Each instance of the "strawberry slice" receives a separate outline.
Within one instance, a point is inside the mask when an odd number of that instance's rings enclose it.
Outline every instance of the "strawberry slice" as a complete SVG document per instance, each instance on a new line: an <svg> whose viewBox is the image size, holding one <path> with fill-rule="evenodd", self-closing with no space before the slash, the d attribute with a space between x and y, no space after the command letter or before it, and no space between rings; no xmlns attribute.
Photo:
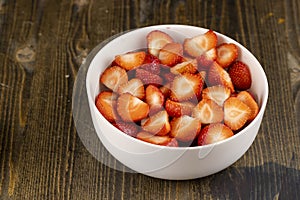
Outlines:
<svg viewBox="0 0 300 200"><path fill-rule="evenodd" d="M170 123L172 128L170 133L171 137L175 137L178 140L186 142L194 140L198 135L201 129L201 123L198 119L185 115L182 116L178 118L173 118L171 122Z"/></svg>
<svg viewBox="0 0 300 200"><path fill-rule="evenodd" d="M168 98L165 104L165 108L170 117L179 117L185 115L189 115L191 114L193 109L195 106L196 105L189 101L183 102L176 102L169 99Z"/></svg>
<svg viewBox="0 0 300 200"><path fill-rule="evenodd" d="M143 83L140 79L136 78L134 78L128 81L129 82L124 83L119 86L118 91L119 94L128 93L132 94L132 95L141 99L143 99L145 96L145 92Z"/></svg>
<svg viewBox="0 0 300 200"><path fill-rule="evenodd" d="M147 53L145 59L144 60L144 64L160 64L161 63L157 56L155 56L151 54Z"/></svg>
<svg viewBox="0 0 300 200"><path fill-rule="evenodd" d="M96 98L95 104L100 113L110 122L113 122L119 119L119 117L116 110L116 96L110 91L102 91Z"/></svg>
<svg viewBox="0 0 300 200"><path fill-rule="evenodd" d="M206 87L208 88L203 89L202 94L202 98L205 99L210 99L212 100L220 106L223 106L224 101L230 97L231 93L230 89L229 89L225 87L220 85L215 85L217 86Z"/></svg>
<svg viewBox="0 0 300 200"><path fill-rule="evenodd" d="M166 45L168 43L172 43L173 41L172 37L166 33L158 30L154 30L148 34L146 38L147 40L147 45L149 53L155 56L158 56L160 49Z"/></svg>
<svg viewBox="0 0 300 200"><path fill-rule="evenodd" d="M158 145L174 147L178 147L178 143L176 139L168 136L159 136L153 135L144 131L140 132L139 132L136 137L137 138L143 141L154 144Z"/></svg>
<svg viewBox="0 0 300 200"><path fill-rule="evenodd" d="M247 105L250 108L251 112L250 116L249 117L248 121L252 121L257 115L259 111L259 108L257 103L253 97L249 92L245 91L242 91L238 93L237 98Z"/></svg>
<svg viewBox="0 0 300 200"><path fill-rule="evenodd" d="M170 90L171 86L171 83L168 83L164 85L159 88L164 96L165 99L169 98L171 93L171 88Z"/></svg>
<svg viewBox="0 0 300 200"><path fill-rule="evenodd" d="M146 118L149 112L149 108L148 104L144 102L138 98L128 93L124 93L126 94L121 94L117 100L117 111L118 113L125 122L134 122L142 120L144 118Z"/></svg>
<svg viewBox="0 0 300 200"><path fill-rule="evenodd" d="M158 86L162 85L163 81L163 79L158 75L152 73L146 70L138 68L137 70L136 68L136 78L137 78L141 79L144 85L152 84Z"/></svg>
<svg viewBox="0 0 300 200"><path fill-rule="evenodd" d="M204 81L202 78L201 74L194 74L186 73L182 75L177 75L174 79L171 86L171 94L170 96L171 100L176 101L185 101L193 99L197 99L200 97L204 83Z"/></svg>
<svg viewBox="0 0 300 200"><path fill-rule="evenodd" d="M148 85L146 89L146 103L150 106L150 110L149 114L151 115L161 110L163 106L164 102L164 96L160 89L153 85Z"/></svg>
<svg viewBox="0 0 300 200"><path fill-rule="evenodd" d="M170 72L176 75L185 73L189 73L193 74L197 72L198 71L197 68L197 61L195 60L191 60L189 61L185 61L177 64L171 68L170 67Z"/></svg>
<svg viewBox="0 0 300 200"><path fill-rule="evenodd" d="M114 123L113 124L114 126L125 133L126 134L130 136L135 137L139 130L139 126L137 124L129 122L117 121Z"/></svg>
<svg viewBox="0 0 300 200"><path fill-rule="evenodd" d="M196 58L198 66L198 70L200 71L205 70L206 72L211 64L212 66L212 63L216 60L217 56L217 52L216 48L213 48L205 52Z"/></svg>
<svg viewBox="0 0 300 200"><path fill-rule="evenodd" d="M166 135L169 133L171 127L170 126L168 113L164 110L165 111L161 111L149 117L142 125L143 130L152 133L153 135L157 135L161 136Z"/></svg>
<svg viewBox="0 0 300 200"><path fill-rule="evenodd" d="M123 68L128 71L138 67L139 66L144 63L145 57L146 57L146 53L144 51L140 51L138 52L130 52L123 54L115 56L115 63L116 63Z"/></svg>
<svg viewBox="0 0 300 200"><path fill-rule="evenodd" d="M192 38L188 38L184 40L183 46L184 52L193 57L197 57L204 53L204 52L216 47L217 43L217 36L211 29L204 34L196 36Z"/></svg>
<svg viewBox="0 0 300 200"><path fill-rule="evenodd" d="M202 124L218 123L223 121L224 114L223 111L223 107L220 106L210 99L202 99L193 110L192 115L192 117L199 119Z"/></svg>
<svg viewBox="0 0 300 200"><path fill-rule="evenodd" d="M120 84L126 83L128 81L128 77L126 71L122 68L118 66L113 66L105 69L105 71L101 74L100 78L100 82L108 88L115 92L116 92Z"/></svg>
<svg viewBox="0 0 300 200"><path fill-rule="evenodd" d="M239 129L243 127L247 121L248 121L251 114L251 109L244 103L236 97L229 97L224 103L224 123L234 131Z"/></svg>
<svg viewBox="0 0 300 200"><path fill-rule="evenodd" d="M167 43L159 52L159 53L158 57L162 64L169 66L172 66L176 64L180 61L181 61L182 57L183 51L182 45L179 43Z"/></svg>
<svg viewBox="0 0 300 200"><path fill-rule="evenodd" d="M251 74L248 66L244 63L240 61L236 61L229 67L228 72L233 84L236 89L241 90L246 90L250 88L252 83Z"/></svg>
<svg viewBox="0 0 300 200"><path fill-rule="evenodd" d="M230 128L223 124L219 123L214 123L216 124L211 124L206 126L202 129L198 138L198 144L199 146L211 144L221 141L230 137L234 135L234 134Z"/></svg>
<svg viewBox="0 0 300 200"><path fill-rule="evenodd" d="M236 45L232 43L223 43L217 47L217 56L216 60L219 64L221 67L225 68L227 67L233 62L237 59L238 55L238 49Z"/></svg>
<svg viewBox="0 0 300 200"><path fill-rule="evenodd" d="M234 87L233 85L230 77L226 70L220 66L217 62L213 62L213 63L210 67L208 71L207 80L208 78L208 86L221 85L230 89L231 92L234 92Z"/></svg>

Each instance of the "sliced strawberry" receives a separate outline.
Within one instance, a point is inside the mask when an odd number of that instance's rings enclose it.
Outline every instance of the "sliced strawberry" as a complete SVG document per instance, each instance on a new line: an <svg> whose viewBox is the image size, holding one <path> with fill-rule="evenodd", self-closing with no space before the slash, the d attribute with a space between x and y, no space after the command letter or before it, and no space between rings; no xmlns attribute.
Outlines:
<svg viewBox="0 0 300 200"><path fill-rule="evenodd" d="M187 101L188 102L176 102L169 99L168 99L165 104L165 108L169 115L169 116L174 117L179 117L185 115L189 115L191 114L193 109L195 106L196 105L191 102Z"/></svg>
<svg viewBox="0 0 300 200"><path fill-rule="evenodd" d="M172 37L166 33L158 30L155 30L151 32L147 35L147 45L149 53L155 56L158 56L160 49L166 45L168 43L172 43L173 41Z"/></svg>
<svg viewBox="0 0 300 200"><path fill-rule="evenodd" d="M99 94L98 95L96 98L95 104L100 113L110 122L113 122L119 119L119 117L116 110L116 98L114 94L110 91L104 91Z"/></svg>
<svg viewBox="0 0 300 200"><path fill-rule="evenodd" d="M217 47L217 56L216 60L219 64L221 67L225 68L227 67L233 62L237 59L238 55L238 49L236 45L232 43L223 43Z"/></svg>
<svg viewBox="0 0 300 200"><path fill-rule="evenodd" d="M101 74L100 81L100 82L108 88L115 92L116 92L120 84L126 83L128 81L128 77L126 71L122 68L118 66L113 66L105 69L105 71Z"/></svg>
<svg viewBox="0 0 300 200"><path fill-rule="evenodd" d="M205 52L196 58L198 66L199 71L205 70L206 71L207 71L209 66L215 61L217 57L217 53L216 48L213 48Z"/></svg>
<svg viewBox="0 0 300 200"><path fill-rule="evenodd" d="M197 68L197 61L195 60L189 60L191 61L187 61L179 63L174 66L170 68L170 72L177 75L179 74L188 73L194 74L195 73L198 71Z"/></svg>
<svg viewBox="0 0 300 200"><path fill-rule="evenodd" d="M161 110L163 108L164 100L164 96L160 89L153 85L148 85L146 89L146 102L150 107L150 113L148 114L152 115L157 112Z"/></svg>
<svg viewBox="0 0 300 200"><path fill-rule="evenodd" d="M247 105L250 108L251 112L250 116L248 120L248 121L252 121L257 115L259 111L259 108L257 103L253 97L249 92L245 91L242 91L238 93L237 98Z"/></svg>
<svg viewBox="0 0 300 200"><path fill-rule="evenodd" d="M147 53L145 59L144 60L144 64L160 64L161 63L157 56L155 56L151 54Z"/></svg>
<svg viewBox="0 0 300 200"><path fill-rule="evenodd" d="M231 95L231 90L226 87L219 85L215 85L217 86L206 87L208 88L203 89L202 94L202 98L205 99L210 99L212 100L220 106L223 106L224 101L230 97Z"/></svg>
<svg viewBox="0 0 300 200"><path fill-rule="evenodd" d="M136 78L134 78L128 81L129 82L124 83L119 86L118 91L119 94L128 93L132 94L132 95L141 99L143 99L145 96L145 91L143 83L140 79Z"/></svg>
<svg viewBox="0 0 300 200"><path fill-rule="evenodd" d="M174 147L178 147L178 143L176 139L168 136L159 136L153 135L150 133L143 131L141 132L139 132L136 137L141 140L146 142L158 145Z"/></svg>
<svg viewBox="0 0 300 200"><path fill-rule="evenodd" d="M164 96L165 99L169 98L171 93L171 89L169 88L171 88L171 84L169 83L165 84L164 86L162 86L159 88Z"/></svg>
<svg viewBox="0 0 300 200"><path fill-rule="evenodd" d="M208 81L207 85L209 86L220 85L221 85L230 89L231 93L232 92L234 91L234 87L233 85L230 77L226 70L221 67L218 63L214 62L213 63L210 67L208 71L207 77Z"/></svg>
<svg viewBox="0 0 300 200"><path fill-rule="evenodd" d="M199 119L202 124L218 123L223 121L224 114L223 111L223 107L220 106L210 99L202 99L193 110L192 115L192 117Z"/></svg>
<svg viewBox="0 0 300 200"><path fill-rule="evenodd" d="M196 36L192 38L185 39L184 43L183 44L184 52L193 57L197 57L204 53L204 52L216 47L217 43L217 36L211 29L204 34Z"/></svg>
<svg viewBox="0 0 300 200"><path fill-rule="evenodd" d="M174 79L171 86L171 93L170 98L174 101L185 101L193 99L197 99L200 97L204 83L202 77L199 73L197 74L192 74L186 73L182 75L177 75Z"/></svg>
<svg viewBox="0 0 300 200"><path fill-rule="evenodd" d="M131 70L138 67L144 63L144 60L146 56L146 54L144 51L141 51L137 52L130 52L123 54L115 56L115 62L120 66L126 70Z"/></svg>
<svg viewBox="0 0 300 200"><path fill-rule="evenodd" d="M169 133L171 127L170 126L168 113L165 111L161 111L151 116L144 122L143 121L142 129L145 131L152 133L152 134L161 136L166 135Z"/></svg>
<svg viewBox="0 0 300 200"><path fill-rule="evenodd" d="M148 84L152 84L158 86L162 85L163 81L163 79L158 75L152 73L143 69L138 68L137 70L136 68L136 78L138 78L142 80L143 84L148 85Z"/></svg>
<svg viewBox="0 0 300 200"><path fill-rule="evenodd" d="M244 63L240 61L236 61L230 66L228 72L234 86L237 90L246 90L250 88L252 83L251 74L248 66Z"/></svg>
<svg viewBox="0 0 300 200"><path fill-rule="evenodd" d="M186 142L194 140L198 135L201 129L201 123L198 119L185 115L182 116L178 118L173 118L171 122L171 131L170 133L171 137L175 137L178 140Z"/></svg>
<svg viewBox="0 0 300 200"><path fill-rule="evenodd" d="M176 64L180 61L181 61L182 57L183 51L182 45L179 43L167 43L159 52L159 53L158 57L162 64L169 66L172 66Z"/></svg>
<svg viewBox="0 0 300 200"><path fill-rule="evenodd" d="M211 124L206 126L202 129L198 138L198 144L199 146L211 144L224 140L234 135L233 131L230 128L223 124L219 123L214 123L216 124Z"/></svg>
<svg viewBox="0 0 300 200"><path fill-rule="evenodd" d="M125 122L134 122L142 120L144 118L146 118L149 112L149 108L148 104L144 102L138 98L128 93L124 93L126 94L121 94L117 100L117 109L118 113Z"/></svg>
<svg viewBox="0 0 300 200"><path fill-rule="evenodd" d="M137 124L129 122L117 121L114 123L113 124L114 126L125 133L126 134L130 136L135 137L139 130L139 126Z"/></svg>
<svg viewBox="0 0 300 200"><path fill-rule="evenodd" d="M251 114L251 109L244 103L236 97L229 97L224 103L224 123L234 131L239 129L243 127L247 121L248 121Z"/></svg>

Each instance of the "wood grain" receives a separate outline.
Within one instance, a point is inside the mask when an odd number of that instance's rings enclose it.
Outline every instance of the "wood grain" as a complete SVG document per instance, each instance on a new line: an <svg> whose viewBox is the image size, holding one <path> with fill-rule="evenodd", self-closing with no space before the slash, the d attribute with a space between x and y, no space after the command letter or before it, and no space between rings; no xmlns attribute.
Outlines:
<svg viewBox="0 0 300 200"><path fill-rule="evenodd" d="M300 197L300 134L298 126L300 122L300 48L299 44L300 38L300 3L296 0L279 1L265 1L259 0L239 1L157 0L122 0L118 1L90 0L42 0L28 1L18 0L12 1L0 0L0 199L181 199L296 199ZM262 65L268 77L270 93L268 104L258 136L252 146L242 158L227 169L214 175L199 179L187 181L170 181L157 179L134 173L128 173L113 169L100 162L86 149L77 132L72 113L72 96L74 84L82 63L95 46L109 37L127 30L150 25L177 23L209 28L229 36L241 43L255 55ZM98 152L109 163L120 165L101 147ZM84 86L78 90L84 95ZM82 115L88 115L83 109Z"/></svg>

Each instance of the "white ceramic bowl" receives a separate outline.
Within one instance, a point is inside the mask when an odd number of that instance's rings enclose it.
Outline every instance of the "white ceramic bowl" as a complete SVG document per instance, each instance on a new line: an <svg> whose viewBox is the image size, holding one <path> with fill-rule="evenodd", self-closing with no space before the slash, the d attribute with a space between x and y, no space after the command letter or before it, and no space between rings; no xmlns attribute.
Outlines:
<svg viewBox="0 0 300 200"><path fill-rule="evenodd" d="M268 97L268 82L264 71L257 59L244 47L235 41L221 34L217 33L219 43L226 42L235 43L239 49L239 59L249 65L252 78L252 85L250 90L257 98L260 108L258 115L251 123L237 134L227 139L211 145L192 147L168 147L155 145L138 140L123 133L106 120L97 109L95 105L95 98L99 92L99 79L100 75L111 62L116 55L130 51L146 47L146 35L153 30L160 30L165 32L172 36L178 42L183 42L184 38L206 33L207 29L197 27L182 25L159 25L137 29L126 33L114 39L100 49L93 59L89 67L86 79L87 92L90 110L94 126L98 136L105 147L115 158L128 167L138 172L154 177L165 179L174 179L178 180L199 178L213 174L222 170L233 164L246 152L253 142L258 132L266 106Z"/></svg>

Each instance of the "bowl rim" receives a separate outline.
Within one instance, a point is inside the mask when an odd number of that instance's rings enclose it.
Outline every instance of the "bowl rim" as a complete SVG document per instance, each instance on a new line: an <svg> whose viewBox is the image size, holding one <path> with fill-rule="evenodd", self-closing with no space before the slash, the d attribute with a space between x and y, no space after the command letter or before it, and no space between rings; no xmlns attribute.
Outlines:
<svg viewBox="0 0 300 200"><path fill-rule="evenodd" d="M90 108L90 112L97 110L96 115L100 116L101 120L102 118L106 124L116 131L122 133L123 136L128 139L143 145L147 145L150 147L154 147L159 149L176 150L182 151L183 150L199 150L208 148L212 148L213 146L222 144L227 143L244 134L249 129L261 118L262 118L266 107L269 95L269 87L267 77L265 72L262 66L254 55L244 46L235 40L219 32L213 30L217 35L238 45L241 51L245 52L250 55L255 63L256 67L258 68L259 72L263 77L263 84L265 87L265 91L262 97L260 102L259 111L256 117L245 127L230 137L220 141L214 143L201 146L181 147L173 147L154 144L140 140L134 137L128 135L114 126L107 120L104 117L98 110L95 104L95 100L90 92L90 86L88 83L89 79L88 78L91 73L90 67L98 53L108 44L113 41L119 38L140 30L147 29L152 30L150 29L156 28L160 30L165 30L171 28L187 28L198 29L204 31L208 31L209 29L201 27L189 25L177 24L165 24L161 25L154 25L128 30L111 36L100 43L90 52L90 54L95 53L91 58L90 62L88 66L86 77L86 83L85 81L87 92L88 100L89 104L93 106L93 108ZM100 141L102 140L99 137L97 132L97 136ZM105 134L101 133L105 136Z"/></svg>

